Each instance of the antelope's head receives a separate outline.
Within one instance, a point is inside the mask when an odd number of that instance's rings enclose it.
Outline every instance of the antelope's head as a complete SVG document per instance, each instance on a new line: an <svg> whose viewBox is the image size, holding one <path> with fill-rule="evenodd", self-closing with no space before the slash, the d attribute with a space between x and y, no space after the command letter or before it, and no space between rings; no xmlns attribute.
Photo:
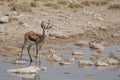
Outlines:
<svg viewBox="0 0 120 80"><path fill-rule="evenodd" d="M50 24L50 20L49 19L46 25L44 21L42 21L41 26L41 27L43 30L43 34L46 35L48 34L48 31L51 27L52 28L53 25Z"/></svg>

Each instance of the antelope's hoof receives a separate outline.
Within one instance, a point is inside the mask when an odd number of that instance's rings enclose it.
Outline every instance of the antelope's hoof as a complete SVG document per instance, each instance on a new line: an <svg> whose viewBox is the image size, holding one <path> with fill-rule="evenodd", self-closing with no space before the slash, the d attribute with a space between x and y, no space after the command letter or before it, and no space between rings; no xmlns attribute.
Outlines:
<svg viewBox="0 0 120 80"><path fill-rule="evenodd" d="M33 62L32 58L30 61L31 62Z"/></svg>

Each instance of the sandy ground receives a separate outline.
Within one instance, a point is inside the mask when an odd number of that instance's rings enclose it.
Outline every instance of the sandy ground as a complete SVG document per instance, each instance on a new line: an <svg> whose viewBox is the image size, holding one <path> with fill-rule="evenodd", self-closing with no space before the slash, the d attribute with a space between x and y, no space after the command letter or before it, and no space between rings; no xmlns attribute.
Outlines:
<svg viewBox="0 0 120 80"><path fill-rule="evenodd" d="M12 4L12 2L8 2L0 1L1 5L0 6L0 16L4 16L5 14L9 15L10 21L6 23L0 24L0 56L9 56L13 55L16 56L20 54L21 47L23 43L24 38L24 34L29 31L33 31L37 33L42 33L42 30L40 26L42 21L50 20L52 25L53 25L52 29L49 30L49 34L46 41L45 46L44 44L43 49L49 49L47 48L48 46L47 45L55 44L59 44L74 43L79 41L80 40L94 41L99 43L101 42L105 42L107 47L107 45L120 45L120 9L108 9L108 7L112 4L118 3L120 1L116 0L113 0L108 3L108 4L101 6L97 6L93 5L89 6L85 6L82 8L76 8L72 9L62 5L60 5L60 8L55 9L49 6L45 6L46 2L46 1L54 3L56 2L54 1L47 1L49 0L43 1L44 0L39 1L39 0L37 2L38 6L36 7L30 7L31 11L29 12L23 12L11 11L11 6L8 5ZM21 2L17 2L17 3L21 3L22 1ZM66 3L69 4L69 3L70 2Z"/></svg>

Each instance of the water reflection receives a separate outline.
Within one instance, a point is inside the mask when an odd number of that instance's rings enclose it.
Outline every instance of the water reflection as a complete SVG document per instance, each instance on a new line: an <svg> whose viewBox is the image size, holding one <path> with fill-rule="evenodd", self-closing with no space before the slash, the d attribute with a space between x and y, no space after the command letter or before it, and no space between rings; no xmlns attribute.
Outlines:
<svg viewBox="0 0 120 80"><path fill-rule="evenodd" d="M22 80L40 80L40 74L39 73L33 74L19 74L15 73L11 73L9 74L14 75L18 77L22 78Z"/></svg>

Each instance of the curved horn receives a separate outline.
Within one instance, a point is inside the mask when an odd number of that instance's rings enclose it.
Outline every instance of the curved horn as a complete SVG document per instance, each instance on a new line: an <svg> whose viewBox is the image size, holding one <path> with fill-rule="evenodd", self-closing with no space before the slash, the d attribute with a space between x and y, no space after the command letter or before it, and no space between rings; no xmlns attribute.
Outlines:
<svg viewBox="0 0 120 80"><path fill-rule="evenodd" d="M42 20L41 25L42 29L44 29L45 28L44 23Z"/></svg>
<svg viewBox="0 0 120 80"><path fill-rule="evenodd" d="M47 26L46 29L50 29L53 25L50 25L50 20L47 21L49 21Z"/></svg>
<svg viewBox="0 0 120 80"><path fill-rule="evenodd" d="M47 21L49 21L47 27L45 28L49 28L50 22L50 20Z"/></svg>

